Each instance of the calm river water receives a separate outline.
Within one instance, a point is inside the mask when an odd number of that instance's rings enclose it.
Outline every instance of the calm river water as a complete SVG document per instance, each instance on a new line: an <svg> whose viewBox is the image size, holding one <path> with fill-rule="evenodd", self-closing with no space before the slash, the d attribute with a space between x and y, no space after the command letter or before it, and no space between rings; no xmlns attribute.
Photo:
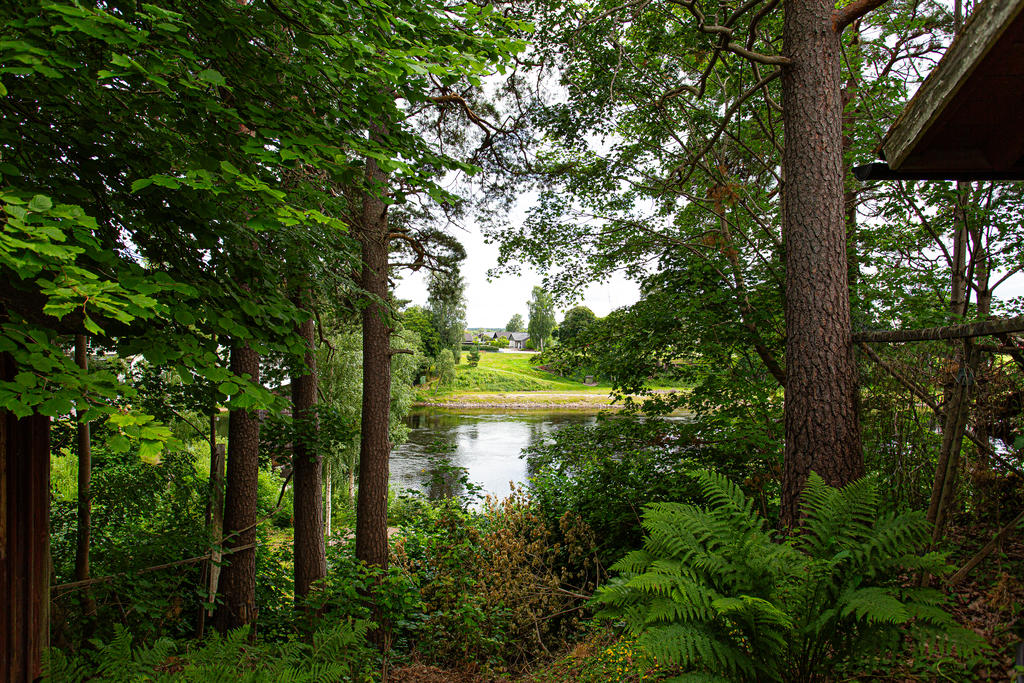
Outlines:
<svg viewBox="0 0 1024 683"><path fill-rule="evenodd" d="M482 486L482 493L503 497L510 492L510 482L525 482L527 478L527 462L519 457L521 450L532 444L543 440L560 426L568 424L591 424L596 422L596 414L576 411L550 412L539 411L498 413L494 409L456 412L440 410L419 409L412 412L405 421L411 430L407 442L394 449L390 461L391 484L398 487L416 489L427 492L427 487L430 447L439 439L455 447L447 459L450 463L467 469L469 480Z"/></svg>

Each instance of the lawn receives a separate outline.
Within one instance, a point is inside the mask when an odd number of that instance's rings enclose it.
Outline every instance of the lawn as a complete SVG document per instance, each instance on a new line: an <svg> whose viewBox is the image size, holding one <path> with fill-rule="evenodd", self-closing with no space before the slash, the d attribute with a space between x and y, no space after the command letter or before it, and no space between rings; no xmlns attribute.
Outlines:
<svg viewBox="0 0 1024 683"><path fill-rule="evenodd" d="M461 363L456 366L456 376L453 385L443 393L455 392L459 393L488 392L552 392L593 393L605 395L610 391L610 385L605 383L594 387L541 370L529 362L535 354L521 353L481 353L478 367L469 367L465 352Z"/></svg>
<svg viewBox="0 0 1024 683"><path fill-rule="evenodd" d="M524 353L482 353L478 367L469 367L464 353L462 363L457 366L455 383L451 389L458 391L596 391L606 394L611 387L606 384L601 387L589 387L581 383L543 371L530 362L536 355Z"/></svg>

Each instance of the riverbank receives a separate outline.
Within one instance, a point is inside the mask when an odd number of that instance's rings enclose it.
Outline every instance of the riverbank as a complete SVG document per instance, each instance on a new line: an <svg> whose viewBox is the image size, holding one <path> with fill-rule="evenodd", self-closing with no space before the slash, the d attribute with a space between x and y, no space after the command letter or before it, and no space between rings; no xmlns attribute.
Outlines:
<svg viewBox="0 0 1024 683"><path fill-rule="evenodd" d="M458 392L439 395L436 399L425 395L412 406L419 407L454 409L474 409L489 408L507 410L575 410L592 411L609 410L618 411L624 407L620 404L613 403L608 394L577 392L537 392L508 393Z"/></svg>
<svg viewBox="0 0 1024 683"><path fill-rule="evenodd" d="M466 362L458 365L453 383L445 390L435 387L423 388L416 397L414 407L454 409L496 409L512 411L546 410L611 411L623 410L623 406L611 398L612 386L607 383L590 385L550 373L530 362L532 353L482 353L479 365L471 368ZM659 388L656 393L668 393L677 389Z"/></svg>

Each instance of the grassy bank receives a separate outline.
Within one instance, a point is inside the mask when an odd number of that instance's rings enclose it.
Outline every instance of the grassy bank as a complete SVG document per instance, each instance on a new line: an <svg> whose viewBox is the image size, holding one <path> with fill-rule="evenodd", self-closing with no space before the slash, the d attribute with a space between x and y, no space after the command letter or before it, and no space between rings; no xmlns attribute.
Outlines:
<svg viewBox="0 0 1024 683"><path fill-rule="evenodd" d="M535 354L521 353L483 353L477 367L470 367L463 356L463 362L457 366L455 380L450 387L429 386L420 390L416 396L416 404L456 408L499 407L514 409L551 408L597 410L615 407L610 397L611 385L605 381L592 386L547 372L530 362Z"/></svg>

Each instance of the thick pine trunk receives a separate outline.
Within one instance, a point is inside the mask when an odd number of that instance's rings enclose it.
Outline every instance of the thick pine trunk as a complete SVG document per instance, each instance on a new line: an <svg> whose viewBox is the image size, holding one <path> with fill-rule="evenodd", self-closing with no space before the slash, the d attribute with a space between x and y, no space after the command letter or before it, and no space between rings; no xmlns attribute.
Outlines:
<svg viewBox="0 0 1024 683"><path fill-rule="evenodd" d="M49 501L50 493L49 470L49 418L38 414L19 419L8 410L0 410L0 681L7 683L28 683L39 679L42 674L41 656L48 645L49 594L51 568L49 554ZM11 382L18 370L13 358L7 353L0 355L0 378Z"/></svg>
<svg viewBox="0 0 1024 683"><path fill-rule="evenodd" d="M255 548L257 516L259 425L259 418L255 411L233 409L229 416L224 523L224 528L231 537L226 545L229 553L227 557L228 564L222 568L219 587L223 599L214 616L214 626L221 632L254 622L256 618L255 589ZM235 342L231 350L231 371L237 375L249 375L254 382L259 382L259 355L247 345ZM237 552L229 552L234 548L246 548Z"/></svg>
<svg viewBox="0 0 1024 683"><path fill-rule="evenodd" d="M832 26L833 3L823 0L784 0L784 50L793 63L785 67L782 78L785 142L783 158L783 228L786 252L786 320L785 457L782 490L781 523L791 527L799 519L799 498L808 475L814 470L831 485L842 485L864 474L856 406L856 370L852 350L843 196L842 117L839 38Z"/></svg>
<svg viewBox="0 0 1024 683"><path fill-rule="evenodd" d="M390 444L389 431L391 367L389 310L385 304L388 298L388 236L387 207L378 195L386 181L386 176L372 159L367 160L367 175L371 190L366 193L359 222L358 238L362 249L361 286L369 299L362 312L363 382L358 496L357 500L356 557L373 566L386 567L388 562L387 527L387 503Z"/></svg>
<svg viewBox="0 0 1024 683"><path fill-rule="evenodd" d="M306 346L305 365L293 371L291 381L293 412L297 427L293 444L294 502L294 559L295 597L298 602L309 594L311 585L326 576L326 562L324 541L322 485L322 456L316 447L317 427L317 390L318 380L315 354L314 322L312 318L299 325L299 332Z"/></svg>

